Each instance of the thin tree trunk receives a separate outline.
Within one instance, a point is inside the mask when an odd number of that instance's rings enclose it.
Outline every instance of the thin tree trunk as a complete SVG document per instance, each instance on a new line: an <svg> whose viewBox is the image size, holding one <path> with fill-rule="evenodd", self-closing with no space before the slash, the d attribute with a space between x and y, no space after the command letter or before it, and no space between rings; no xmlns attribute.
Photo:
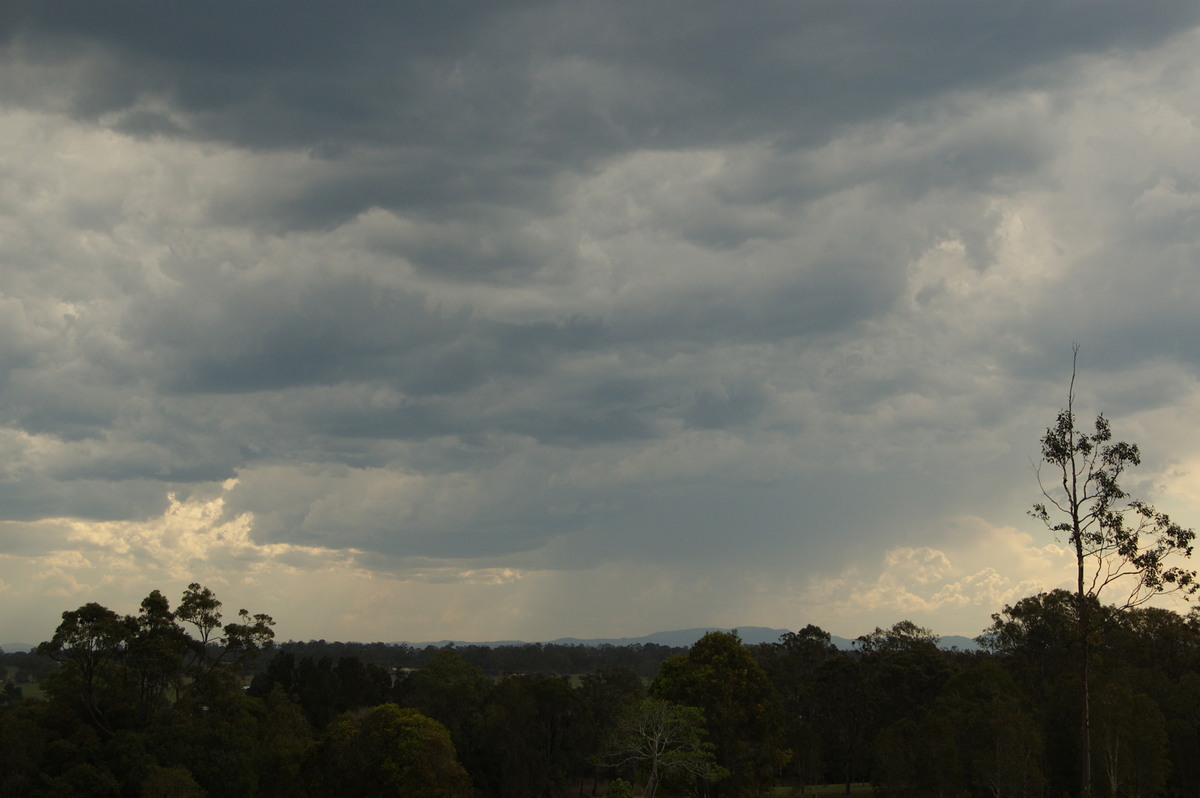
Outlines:
<svg viewBox="0 0 1200 798"><path fill-rule="evenodd" d="M1080 765L1081 769L1080 798L1091 798L1092 788L1090 709L1090 625L1088 596L1085 587L1085 561L1079 482L1081 471L1076 459L1078 449L1074 421L1074 395L1075 365L1073 357L1072 373L1068 395L1067 411L1070 421L1069 442L1069 485L1067 481L1068 474L1064 473L1063 486L1067 493L1072 524L1072 540L1077 562L1077 586L1081 692ZM1074 350L1076 357L1078 350L1077 345Z"/></svg>
<svg viewBox="0 0 1200 798"><path fill-rule="evenodd" d="M1081 700L1080 735L1081 798L1091 798L1092 792L1091 738L1090 717L1090 625L1089 604L1084 588L1084 575L1081 534L1078 519L1075 523L1075 540L1078 553L1078 581L1077 596L1079 603L1078 611L1079 617Z"/></svg>
<svg viewBox="0 0 1200 798"><path fill-rule="evenodd" d="M1081 719L1081 798L1091 798L1092 790L1091 738L1090 717L1090 646L1085 637L1082 647L1081 663L1082 696Z"/></svg>

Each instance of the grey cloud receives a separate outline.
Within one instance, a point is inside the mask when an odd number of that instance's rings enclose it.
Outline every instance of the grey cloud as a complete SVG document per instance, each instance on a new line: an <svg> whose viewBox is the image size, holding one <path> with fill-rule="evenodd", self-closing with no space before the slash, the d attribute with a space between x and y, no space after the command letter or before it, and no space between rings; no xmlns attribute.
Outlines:
<svg viewBox="0 0 1200 798"><path fill-rule="evenodd" d="M70 531L63 527L50 527L46 524L34 525L6 519L0 526L0 554L22 556L38 556L49 551L60 550L68 547L67 538Z"/></svg>
<svg viewBox="0 0 1200 798"><path fill-rule="evenodd" d="M14 313L11 306L8 321L23 321L22 330L11 324L2 334L5 342L0 349L0 418L32 433L47 433L66 440L81 440L100 437L120 416L122 404L137 390L131 383L135 378L107 335L86 324L77 325L74 319L54 318L52 301L31 292L30 300Z"/></svg>
<svg viewBox="0 0 1200 798"><path fill-rule="evenodd" d="M709 561L797 582L926 538L952 513L975 513L994 526L1023 524L1029 454L1060 401L1071 339L1082 341L1088 391L1119 412L1188 407L1197 366L1194 263L1197 172L1189 86L1195 55L1170 37L1200 19L1194 2L841 3L790 3L445 4L22 4L0 30L0 122L19 130L17 153L0 167L0 507L5 518L149 519L164 512L166 492L212 498L232 478L225 514L253 513L255 540L329 547L374 570L475 566L580 570L617 560L697 569ZM1150 113L1134 94L1164 98Z"/></svg>
<svg viewBox="0 0 1200 798"><path fill-rule="evenodd" d="M47 518L85 518L98 521L140 519L151 517L163 513L167 504L163 482L155 480L80 479L64 483L54 478L38 474L23 478L0 481L0 505L5 520L32 521Z"/></svg>
<svg viewBox="0 0 1200 798"><path fill-rule="evenodd" d="M705 390L696 392L694 399L680 416L691 426L702 429L721 429L745 424L754 420L760 415L768 401L765 392L757 382L718 390Z"/></svg>
<svg viewBox="0 0 1200 798"><path fill-rule="evenodd" d="M7 36L18 54L68 37L109 51L112 58L89 69L78 95L81 114L124 113L115 124L125 130L168 131L179 124L137 104L156 96L185 116L192 135L255 147L309 148L350 164L360 160L355 144L409 153L401 160L283 202L275 212L296 227L335 224L370 206L401 209L440 203L544 201L559 169L585 170L599 158L641 147L683 148L761 139L811 145L848 125L890 114L904 105L951 90L1012 86L1016 76L1077 53L1154 43L1198 19L1194 4L1171 0L1131 6L1111 0L1086 4L1025 2L970 6L938 0L919 4L769 3L750 14L724 4L620 4L588 9L548 3L523 7L468 4L449 13L411 7L262 4L227 14L172 4L107 4L102 11L88 4L24 4ZM951 153L944 168L981 170L970 152ZM94 48L74 48L91 59Z"/></svg>
<svg viewBox="0 0 1200 798"><path fill-rule="evenodd" d="M557 412L544 409L531 409L516 414L503 425L505 429L529 436L542 443L560 446L572 446L626 440L636 440L657 437L653 424L637 408L605 407L582 408L575 412Z"/></svg>
<svg viewBox="0 0 1200 798"><path fill-rule="evenodd" d="M606 335L603 324L577 318L521 324L491 321L468 311L447 312L431 307L424 296L354 276L299 276L259 282L249 279L183 288L172 298L142 296L132 307L124 330L131 344L155 354L155 363L167 389L176 392L244 393L307 385L383 380L414 396L460 393L475 388L488 379L515 376L531 377L545 372L557 359L603 345Z"/></svg>
<svg viewBox="0 0 1200 798"><path fill-rule="evenodd" d="M548 211L556 195L555 167L524 161L521 153L496 152L491 145L481 144L479 153L457 154L431 145L388 152L352 152L331 160L312 158L307 173L299 173L290 184L216 198L209 209L215 222L230 225L250 224L284 230L323 230L335 228L372 208L384 208L423 221L433 220L455 234L446 242L454 248L443 254L429 236L438 236L437 224L429 224L413 241L393 242L390 252L410 257L419 265L436 258L436 265L449 266L451 272L466 269L481 256L468 240L453 240L455 236L497 236L521 243L520 234L507 225L517 208ZM464 230L461 222L482 225L485 232ZM457 227L446 223L447 215L462 220Z"/></svg>
<svg viewBox="0 0 1200 798"><path fill-rule="evenodd" d="M336 467L303 470L269 467L247 471L227 499L228 513L254 512L256 538L265 541L285 541L339 549L354 548L401 558L483 558L531 551L545 544L548 538L568 532L579 524L576 518L553 511L552 504L565 502L564 496L546 491L543 472L502 464L496 469L478 473L450 472L434 476ZM409 491L405 476L416 478L421 486L415 494ZM547 526L547 514L557 522Z"/></svg>
<svg viewBox="0 0 1200 798"><path fill-rule="evenodd" d="M378 288L361 279L318 279L311 285L274 282L259 284L247 281L181 290L174 299L143 298L129 314L127 334L135 344L157 353L169 388L176 391L244 392L352 380L365 374L390 373L393 378L418 392L437 391L449 377L437 374L443 354L453 359L456 340L461 337L468 318L448 318L428 310L419 296Z"/></svg>
<svg viewBox="0 0 1200 798"><path fill-rule="evenodd" d="M466 441L491 434L519 435L548 445L573 447L604 442L647 439L657 436L657 421L672 413L668 397L676 387L670 380L610 380L600 373L581 386L554 376L558 361L568 353L555 353L537 371L501 372L502 357L491 366L496 385L478 385L454 395L394 398L385 404L368 405L343 398L337 405L304 411L304 427L333 438L419 440L449 436ZM337 451L337 443L326 444L327 450ZM489 456L486 450L477 455L486 460ZM522 382L529 394L522 397Z"/></svg>
<svg viewBox="0 0 1200 798"><path fill-rule="evenodd" d="M344 447L335 443L339 439L398 439L413 440L450 435L470 435L484 431L483 421L463 418L450 412L443 401L406 400L389 407L366 407L353 403L346 403L334 408L305 411L306 427L316 433L333 439L327 448L335 452ZM358 446L349 449L348 462L364 465L370 464L383 465L374 455L359 453Z"/></svg>
<svg viewBox="0 0 1200 798"><path fill-rule="evenodd" d="M212 436L209 429L199 429L185 419L176 418L168 411L158 424L129 425L118 423L109 427L104 439L68 442L64 449L46 468L46 473L53 478L69 483L81 480L100 480L121 481L157 480L164 483L195 483L218 482L235 476L234 465L240 460L238 448L232 441Z"/></svg>

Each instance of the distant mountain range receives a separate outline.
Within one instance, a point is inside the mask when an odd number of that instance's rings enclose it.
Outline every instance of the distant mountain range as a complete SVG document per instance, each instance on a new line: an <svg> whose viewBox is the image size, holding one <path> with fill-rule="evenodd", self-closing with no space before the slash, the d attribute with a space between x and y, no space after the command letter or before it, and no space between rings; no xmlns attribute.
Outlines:
<svg viewBox="0 0 1200 798"><path fill-rule="evenodd" d="M653 644L677 648L690 647L705 634L711 631L734 631L727 628L705 627L659 632L637 638L607 638L595 639L561 638L542 642L546 644L599 646L604 645L623 646ZM736 629L742 641L748 645L778 642L781 636L790 630L748 626ZM529 642L516 640L481 642L442 640L430 642L408 643L416 647L456 645L461 646L479 645L491 647L525 645ZM980 648L972 638L961 636L944 636L939 638L939 647L946 650L976 651ZM35 645L14 642L0 644L0 649L7 653L26 652L33 649ZM832 643L841 650L853 649L853 640L833 635Z"/></svg>
<svg viewBox="0 0 1200 798"><path fill-rule="evenodd" d="M673 647L690 647L705 634L711 631L736 631L728 628L704 627L660 632L633 638L601 638L595 639L561 638L540 642L544 644L597 646L602 645L624 646L652 644ZM776 642L790 630L751 626L736 628L743 643L750 645ZM475 642L455 640L442 640L408 644L418 647L432 645L440 647L448 645L464 646L477 645L492 647L519 645L526 645L529 641L508 640L504 641ZM980 648L972 638L956 635L939 637L939 647L945 650L975 651ZM849 650L853 648L853 640L833 635L831 641L840 650Z"/></svg>

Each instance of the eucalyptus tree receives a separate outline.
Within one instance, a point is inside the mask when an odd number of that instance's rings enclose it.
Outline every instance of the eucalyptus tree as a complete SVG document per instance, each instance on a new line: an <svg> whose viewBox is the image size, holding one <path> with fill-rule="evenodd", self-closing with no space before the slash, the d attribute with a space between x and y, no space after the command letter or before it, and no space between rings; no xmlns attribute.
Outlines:
<svg viewBox="0 0 1200 798"><path fill-rule="evenodd" d="M1179 564L1177 560L1191 556L1195 532L1182 526L1146 502L1131 497L1119 483L1128 469L1141 463L1138 445L1112 439L1110 423L1102 414L1097 416L1091 431L1076 424L1074 386L1079 345L1073 347L1073 364L1066 405L1041 440L1042 465L1051 467L1052 476L1044 479L1038 467L1038 483L1045 501L1035 503L1030 513L1068 544L1074 554L1080 677L1082 694L1080 724L1081 796L1091 797L1090 647L1096 619L1090 605L1105 592L1118 596L1112 605L1119 611L1142 605L1159 594L1174 592L1192 594L1198 589L1196 571Z"/></svg>
<svg viewBox="0 0 1200 798"><path fill-rule="evenodd" d="M821 783L825 764L822 757L823 735L831 730L821 714L825 699L817 675L830 660L844 655L833 645L831 634L811 624L799 631L783 633L777 643L756 647L756 651L778 694L785 743L793 754L783 774L799 786Z"/></svg>
<svg viewBox="0 0 1200 798"><path fill-rule="evenodd" d="M240 666L273 640L272 617L240 610L238 622L221 625L220 603L208 588L192 583L184 593L178 608L173 612L160 591L154 590L141 602L139 614L124 616L95 602L62 613L60 623L50 640L39 644L36 651L65 665L47 680L50 694L72 694L71 702L83 706L90 723L107 736L113 736L120 727L144 726L155 712L166 706L166 689L174 686L176 707L184 696L195 697L195 705L206 706L217 691L235 692ZM194 639L184 631L183 622L196 627L199 637Z"/></svg>
<svg viewBox="0 0 1200 798"><path fill-rule="evenodd" d="M614 733L605 747L605 757L612 768L623 769L632 766L643 772L644 783L643 798L654 798L661 782L685 776L693 781L714 782L728 774L715 763L712 744L706 741L703 711L696 707L684 706L660 699L646 698L628 708L619 719Z"/></svg>
<svg viewBox="0 0 1200 798"><path fill-rule="evenodd" d="M77 691L79 700L93 725L109 736L115 733L109 715L111 709L102 698L103 688L111 674L122 665L122 660L136 633L136 622L92 601L75 610L62 612L62 620L51 639L40 644L36 650L38 654L49 657L64 664L63 676L51 681L51 695L58 694L60 681L65 692Z"/></svg>
<svg viewBox="0 0 1200 798"><path fill-rule="evenodd" d="M685 656L674 657L664 662L650 688L651 697L682 705L699 707L703 712L709 741L713 743L716 763L730 772L718 782L703 785L709 796L743 796L760 794L773 784L776 772L788 761L789 753L783 745L783 730L775 688L751 652L742 642L736 632L709 632L698 641Z"/></svg>

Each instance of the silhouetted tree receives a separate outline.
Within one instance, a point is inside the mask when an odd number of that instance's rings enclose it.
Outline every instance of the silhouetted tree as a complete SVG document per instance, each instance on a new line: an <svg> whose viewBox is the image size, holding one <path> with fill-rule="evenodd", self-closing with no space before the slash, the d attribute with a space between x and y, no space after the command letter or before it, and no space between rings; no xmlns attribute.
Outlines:
<svg viewBox="0 0 1200 798"><path fill-rule="evenodd" d="M93 724L109 735L114 733L108 714L111 708L105 706L101 698L102 681L116 677L116 672L136 632L136 623L101 605L93 602L62 614L62 621L49 641L41 643L37 648L38 653L62 662L67 668L56 681L53 690L77 691L79 700Z"/></svg>
<svg viewBox="0 0 1200 798"><path fill-rule="evenodd" d="M1080 649L1081 714L1080 718L1081 796L1091 797L1090 647L1095 620L1091 611L1091 599L1096 599L1108 588L1121 588L1124 596L1116 604L1118 609L1139 606L1162 592L1194 593L1198 587L1195 572L1173 563L1177 556L1190 557L1195 533L1144 502L1130 498L1119 483L1126 469L1141 464L1138 445L1113 441L1109 421L1102 415L1097 415L1092 432L1076 427L1074 383L1078 348L1076 344L1066 407L1042 438L1042 461L1054 468L1052 482L1037 478L1045 501L1036 503L1030 513L1067 542L1074 554L1076 567L1077 633Z"/></svg>

